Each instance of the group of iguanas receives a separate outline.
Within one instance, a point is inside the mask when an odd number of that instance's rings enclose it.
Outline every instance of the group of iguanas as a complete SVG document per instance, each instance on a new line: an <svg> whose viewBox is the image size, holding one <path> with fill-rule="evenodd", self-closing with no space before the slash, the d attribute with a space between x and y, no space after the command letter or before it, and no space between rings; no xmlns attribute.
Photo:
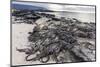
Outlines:
<svg viewBox="0 0 100 67"><path fill-rule="evenodd" d="M94 56L92 58L85 54L85 52L81 50L80 46L81 44L82 46L83 42L79 42L78 39L78 38L89 39L89 40L92 39L95 43L95 37L96 39L95 34L96 31L95 26L97 24L93 23L87 23L81 22L74 18L72 19L70 18L66 19L64 18L65 21L59 20L54 20L58 18L51 18L53 19L48 19L47 23L49 24L46 26L41 27L43 28L39 28L39 26L36 22L35 24L37 25L33 28L33 31L28 33L30 36L29 35L28 39L30 43L31 41L30 48L26 48L18 49L17 47L17 51L22 52L26 52L24 53L28 56L25 57L26 61L36 61L38 60L43 63L47 63L50 59L51 58L57 63L63 63L64 58L65 58L67 57L62 57L58 58L58 57L60 53L65 51L65 53L67 49L68 50L74 54L76 56L82 59L79 60L82 61L93 61L94 58L95 60L95 56L94 54L90 54ZM95 52L95 45L94 45L91 43L87 41L88 42L84 42L84 44L87 45L89 45L93 47ZM85 47L84 45L82 48L83 49L84 46L84 48L84 49L89 50L89 48L85 48ZM31 55L35 55L35 57L31 58L30 57ZM57 22L60 22L60 24L58 23L57 25ZM79 48L76 47L78 46Z"/></svg>

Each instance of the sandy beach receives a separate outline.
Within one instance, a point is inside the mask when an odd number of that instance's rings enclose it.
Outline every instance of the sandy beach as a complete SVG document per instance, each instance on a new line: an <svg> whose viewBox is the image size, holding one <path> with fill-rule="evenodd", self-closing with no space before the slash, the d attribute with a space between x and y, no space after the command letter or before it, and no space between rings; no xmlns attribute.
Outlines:
<svg viewBox="0 0 100 67"><path fill-rule="evenodd" d="M25 23L20 24L12 24L12 64L15 65L22 65L35 64L44 64L39 61L29 61L29 62L25 60L26 54L25 53L21 53L17 51L16 52L16 48L26 48L30 43L28 41L27 37L29 36L28 32L31 32L34 27L34 25L29 24L23 24ZM53 62L55 61L51 60L47 63L55 63Z"/></svg>

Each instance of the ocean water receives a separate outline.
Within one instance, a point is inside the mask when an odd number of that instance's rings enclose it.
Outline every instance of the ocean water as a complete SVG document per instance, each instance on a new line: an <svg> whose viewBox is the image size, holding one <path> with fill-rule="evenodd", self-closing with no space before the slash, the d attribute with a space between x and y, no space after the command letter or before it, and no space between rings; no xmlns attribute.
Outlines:
<svg viewBox="0 0 100 67"><path fill-rule="evenodd" d="M47 13L56 15L58 17L62 17L71 18L75 18L83 22L88 22L89 23L90 22L94 22L95 24L95 13L87 13L75 12L45 12Z"/></svg>
<svg viewBox="0 0 100 67"><path fill-rule="evenodd" d="M63 8L65 7L60 5L61 8L60 8L56 6L55 5L55 8L53 4L49 5L51 4L47 5L46 3L45 6L40 6L41 3L37 4L38 3L35 4L34 2L33 6L31 3L31 5L27 4L13 3L12 1L12 9L15 8L13 9L18 9L23 10L21 9L35 10L41 10L39 11L44 10L49 10L54 11L58 9L60 9L56 12L43 12L46 13L55 14L56 16L61 17L71 18L75 18L83 22L95 22L95 7L91 7L91 8L88 6L84 7L83 5L83 7L77 6L78 7L75 6L71 6L70 4L71 8L70 7L68 8L69 7ZM67 12L60 12L64 10Z"/></svg>

